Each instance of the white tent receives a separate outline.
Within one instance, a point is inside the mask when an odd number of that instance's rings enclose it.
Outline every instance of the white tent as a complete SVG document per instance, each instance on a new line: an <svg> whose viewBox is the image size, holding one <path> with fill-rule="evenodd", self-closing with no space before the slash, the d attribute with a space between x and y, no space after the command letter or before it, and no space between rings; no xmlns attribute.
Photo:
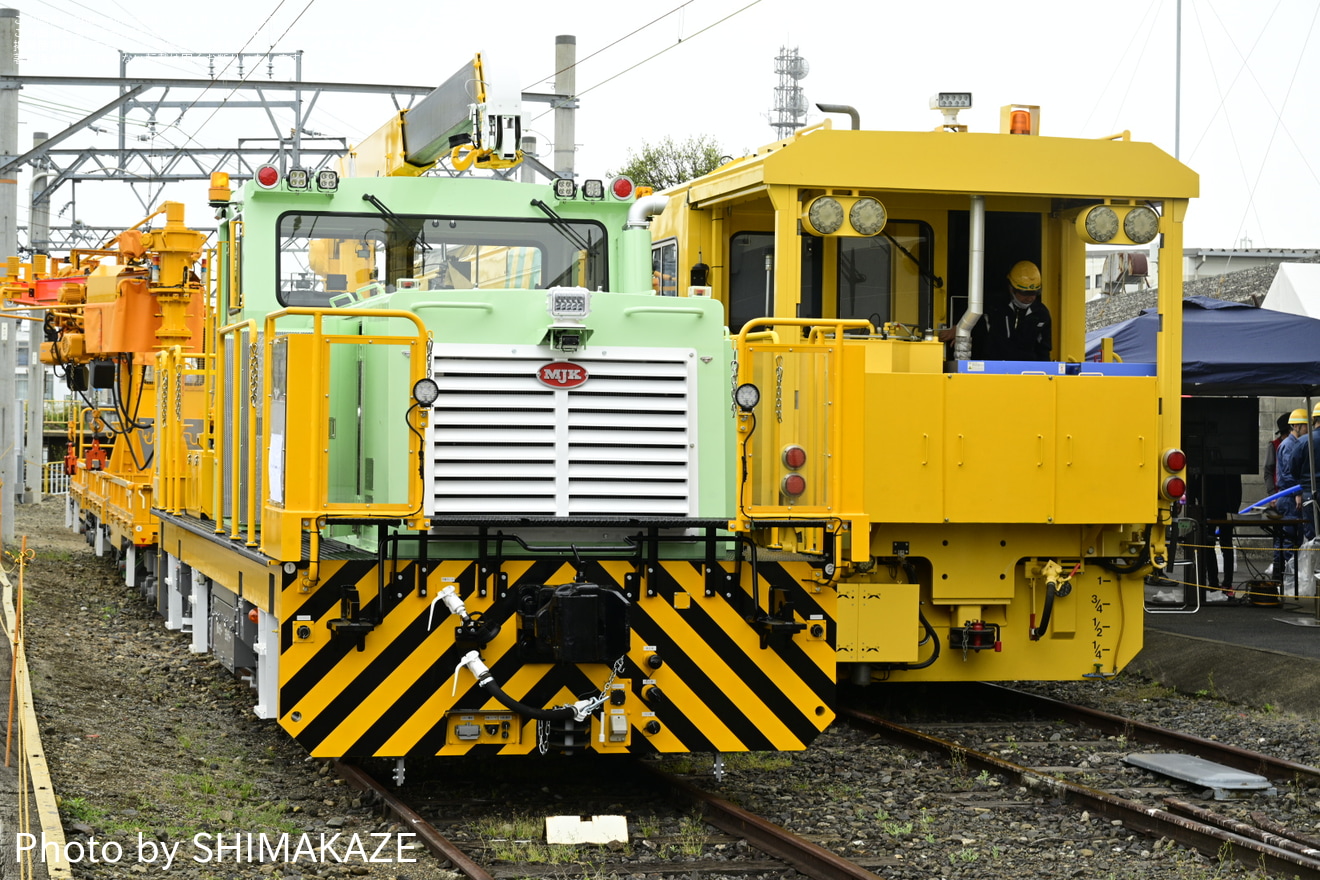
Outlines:
<svg viewBox="0 0 1320 880"><path fill-rule="evenodd" d="M1262 304L1263 308L1286 313L1316 318L1320 318L1320 263L1282 263Z"/></svg>

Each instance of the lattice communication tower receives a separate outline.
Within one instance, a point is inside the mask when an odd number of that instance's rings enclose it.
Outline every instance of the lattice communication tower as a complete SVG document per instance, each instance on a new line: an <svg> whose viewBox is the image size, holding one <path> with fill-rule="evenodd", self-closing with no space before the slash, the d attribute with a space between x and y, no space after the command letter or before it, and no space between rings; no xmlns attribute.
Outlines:
<svg viewBox="0 0 1320 880"><path fill-rule="evenodd" d="M781 47L775 61L775 71L778 76L771 126L775 129L777 139L787 138L796 129L804 125L808 108L807 100L800 82L809 72L809 63L798 54L798 48Z"/></svg>

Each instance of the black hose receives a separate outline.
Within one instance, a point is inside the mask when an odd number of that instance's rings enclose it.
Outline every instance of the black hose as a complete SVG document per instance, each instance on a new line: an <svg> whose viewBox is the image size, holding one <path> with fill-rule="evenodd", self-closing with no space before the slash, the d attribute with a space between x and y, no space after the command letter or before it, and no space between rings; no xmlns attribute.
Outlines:
<svg viewBox="0 0 1320 880"><path fill-rule="evenodd" d="M1057 594L1057 587L1055 582L1052 581L1047 583L1045 601L1039 626L1030 628L1029 633L1030 639L1034 641L1039 640L1046 630L1048 626L1052 613L1052 608L1054 599Z"/></svg>
<svg viewBox="0 0 1320 880"><path fill-rule="evenodd" d="M1101 567L1108 571L1118 574L1132 574L1153 563L1148 559L1152 526L1147 524L1143 539L1146 546L1146 551L1135 559L1131 564L1123 565L1100 562ZM1170 558L1175 555L1175 551L1170 551ZM1176 552L1176 540L1172 543Z"/></svg>
<svg viewBox="0 0 1320 880"><path fill-rule="evenodd" d="M888 670L919 670L931 666L939 657L941 653L941 643L935 630L923 614L919 610L919 619L927 634L920 644L933 639L934 643L934 648L931 655L924 661L913 663L895 663L881 664L881 668Z"/></svg>
<svg viewBox="0 0 1320 880"><path fill-rule="evenodd" d="M549 710L536 708L518 701L507 695L494 680L493 676L489 675L478 681L478 686L503 705L511 710L523 716L547 721L564 720L572 720L576 718L576 710L572 707L561 707Z"/></svg>

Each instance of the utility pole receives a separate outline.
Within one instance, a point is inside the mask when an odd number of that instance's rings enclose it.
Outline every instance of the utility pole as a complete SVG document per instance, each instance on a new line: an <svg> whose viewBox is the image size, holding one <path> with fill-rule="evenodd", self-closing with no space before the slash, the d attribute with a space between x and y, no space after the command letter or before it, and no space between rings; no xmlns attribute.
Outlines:
<svg viewBox="0 0 1320 880"><path fill-rule="evenodd" d="M561 177L574 178L576 79L576 37L572 35L558 35L555 39L555 75L554 86L556 94L561 96L555 105L554 120L555 127L553 169Z"/></svg>
<svg viewBox="0 0 1320 880"><path fill-rule="evenodd" d="M25 396L27 413L25 442L23 446L24 476L23 504L41 503L44 459L44 436L45 369L40 360L41 337L39 333L40 321L28 321L27 326L27 387ZM43 160L33 163L33 178L30 191L29 212L29 242L33 250L32 258L35 262L38 254L49 255L49 199L35 198L45 187L48 176L48 163ZM46 132L35 132L33 136L33 147L40 147L48 140ZM38 319L43 317L41 310L32 310L29 314Z"/></svg>
<svg viewBox="0 0 1320 880"><path fill-rule="evenodd" d="M12 545L15 533L14 520L15 496L20 487L21 417L16 402L15 388L17 319L0 318L0 544ZM17 217L18 191L16 178L0 178L0 255L17 254ZM18 71L19 10L0 7L0 74L16 76ZM17 157L18 87L0 89L0 154L8 160ZM7 267L2 270L7 277Z"/></svg>

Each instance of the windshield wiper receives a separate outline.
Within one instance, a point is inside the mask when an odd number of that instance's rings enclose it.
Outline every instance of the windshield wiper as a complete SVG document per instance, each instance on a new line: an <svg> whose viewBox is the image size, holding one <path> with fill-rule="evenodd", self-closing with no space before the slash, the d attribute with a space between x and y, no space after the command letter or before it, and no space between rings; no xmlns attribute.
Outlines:
<svg viewBox="0 0 1320 880"><path fill-rule="evenodd" d="M377 209L396 229L406 230L407 226L401 218L387 207L380 199L370 193L364 193L362 199ZM413 239L420 247L424 251L430 250L430 246L424 239L424 225Z"/></svg>
<svg viewBox="0 0 1320 880"><path fill-rule="evenodd" d="M546 203L538 199L532 199L531 204L546 213L551 219L553 227L568 240L582 250L590 252L592 246L590 241L586 240Z"/></svg>

